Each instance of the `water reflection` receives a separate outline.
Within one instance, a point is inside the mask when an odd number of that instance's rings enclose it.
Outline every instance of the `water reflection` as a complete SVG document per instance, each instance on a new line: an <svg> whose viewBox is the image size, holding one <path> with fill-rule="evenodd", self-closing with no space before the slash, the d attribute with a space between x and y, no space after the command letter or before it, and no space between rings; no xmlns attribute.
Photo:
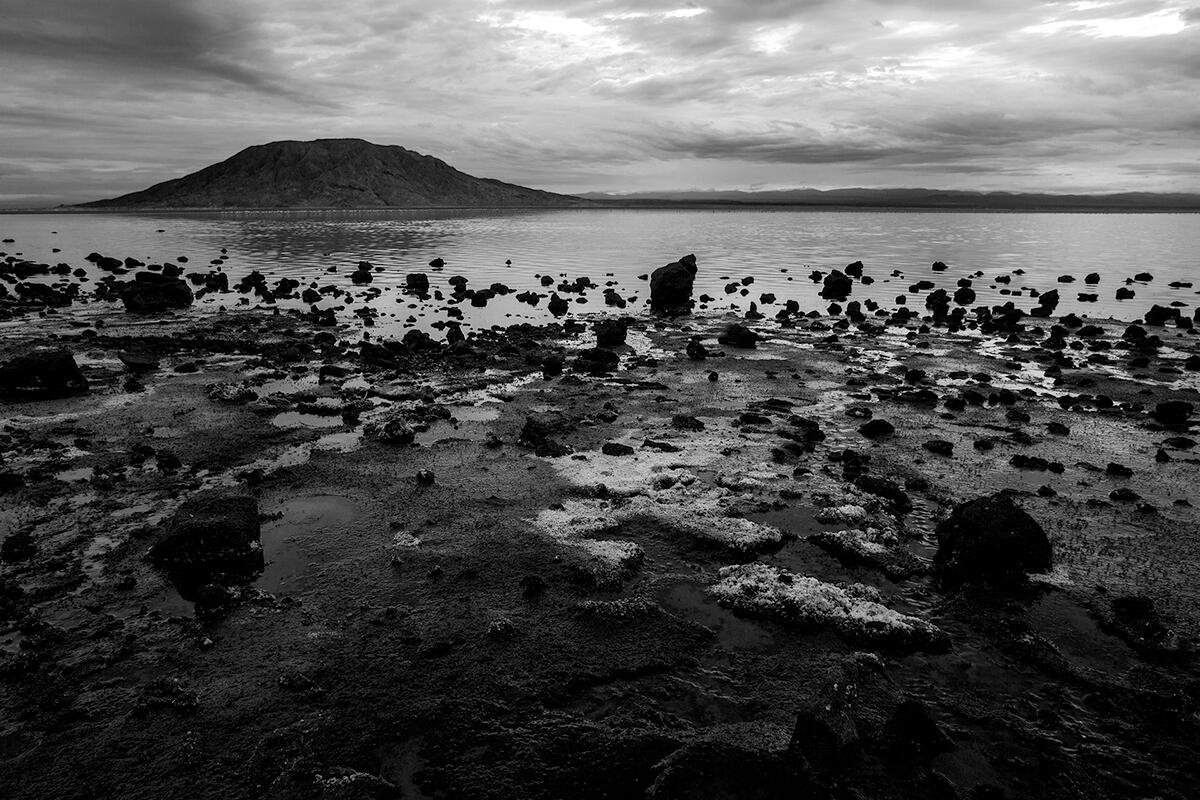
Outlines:
<svg viewBox="0 0 1200 800"><path fill-rule="evenodd" d="M426 305L396 291L408 272L429 272L432 288L449 292L448 277L463 276L477 289L501 281L516 291L543 290L537 276L588 277L602 288L610 282L624 298L637 298L626 312L639 313L645 301L646 284L637 277L686 253L697 253L700 269L695 292L715 297L709 310L743 309L769 292L779 304L795 298L803 309L824 308L808 272L838 268L861 258L874 284L855 287L854 299L873 299L890 309L900 294L919 309L924 300L909 289L917 280L932 279L951 290L959 278L972 278L981 303L1012 301L1025 308L1033 306L1028 290L1058 288L1063 300L1058 312L1137 318L1152 303L1194 303L1194 289L1169 287L1168 283L1190 281L1200 270L1200 226L1197 214L1076 214L880 212L828 212L793 210L400 210L0 216L0 235L15 239L8 250L30 259L81 266L88 252L159 262L187 257L186 269L203 271L217 258L234 281L253 269L319 286L334 284L355 292L361 305L363 288L350 286L349 274L361 260L383 268L370 286L384 294L371 303L382 312L381 325L428 324L443 315L438 302ZM468 326L545 319L545 302L533 309L508 295L481 309L461 304ZM1135 300L1117 302L1114 290L1143 269L1153 273L1154 281L1135 283ZM603 310L599 290L588 293L588 303L572 305L574 312ZM1099 287L1085 287L1081 280L1088 271L1101 273ZM726 285L747 276L755 282L727 294ZM929 265L937 259L950 265L949 271L934 276ZM1098 303L1078 302L1078 292L1097 292ZM1007 286L991 278L1023 269ZM440 274L428 266L437 257L447 262ZM1075 275L1075 283L1059 284L1059 275ZM223 295L213 302L238 303L238 299Z"/></svg>

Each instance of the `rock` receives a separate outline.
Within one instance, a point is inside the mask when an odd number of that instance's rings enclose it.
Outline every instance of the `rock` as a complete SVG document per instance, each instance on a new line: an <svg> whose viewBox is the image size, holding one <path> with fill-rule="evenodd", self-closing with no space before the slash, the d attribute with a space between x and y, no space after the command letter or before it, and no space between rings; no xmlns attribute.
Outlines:
<svg viewBox="0 0 1200 800"><path fill-rule="evenodd" d="M567 433L573 430L575 426L567 419L558 414L550 413L528 415L517 441L519 445L531 448L536 448L552 440L552 435Z"/></svg>
<svg viewBox="0 0 1200 800"><path fill-rule="evenodd" d="M898 484L889 480L867 474L855 478L854 485L862 491L889 500L896 515L903 515L912 509L912 502L907 492Z"/></svg>
<svg viewBox="0 0 1200 800"><path fill-rule="evenodd" d="M1189 402L1177 400L1171 400L1157 403L1152 414L1153 418L1164 425L1186 425L1194 411L1194 406Z"/></svg>
<svg viewBox="0 0 1200 800"><path fill-rule="evenodd" d="M718 571L719 581L707 591L719 602L742 614L769 618L804 629L830 628L850 640L876 645L892 645L915 649L940 650L949 644L949 637L937 627L921 619L893 611L878 602L879 593L857 584L844 588L807 576L793 574L769 565L753 563L724 567Z"/></svg>
<svg viewBox="0 0 1200 800"><path fill-rule="evenodd" d="M38 551L30 528L24 528L8 534L0 545L0 563L15 563L27 560L35 556Z"/></svg>
<svg viewBox="0 0 1200 800"><path fill-rule="evenodd" d="M1165 307L1155 303L1143 316L1144 324L1159 327L1163 326L1169 321L1179 319L1180 313L1177 308Z"/></svg>
<svg viewBox="0 0 1200 800"><path fill-rule="evenodd" d="M610 350L602 347L598 347L580 351L572 367L578 372L585 372L592 375L598 376L606 374L616 370L619 364L619 356Z"/></svg>
<svg viewBox="0 0 1200 800"><path fill-rule="evenodd" d="M927 706L919 700L907 699L898 706L885 727L884 737L894 755L908 759L927 760L940 753L954 749L955 745L933 718Z"/></svg>
<svg viewBox="0 0 1200 800"><path fill-rule="evenodd" d="M406 275L405 281L407 290L414 293L423 294L427 294L430 286L428 276L424 273L411 273Z"/></svg>
<svg viewBox="0 0 1200 800"><path fill-rule="evenodd" d="M695 255L687 255L677 261L654 270L650 277L650 310L665 314L674 314L689 311L692 305L692 294L697 267Z"/></svg>
<svg viewBox="0 0 1200 800"><path fill-rule="evenodd" d="M385 444L399 446L411 445L415 442L416 431L401 418L393 418L387 420L373 423L367 427L366 433L373 438Z"/></svg>
<svg viewBox="0 0 1200 800"><path fill-rule="evenodd" d="M1093 272L1086 275L1084 279L1084 282L1089 285L1095 285L1100 282L1101 276L1097 273Z"/></svg>
<svg viewBox="0 0 1200 800"><path fill-rule="evenodd" d="M150 372L159 368L159 361L151 356L125 351L118 351L117 357L128 370L133 373Z"/></svg>
<svg viewBox="0 0 1200 800"><path fill-rule="evenodd" d="M624 319L606 319L594 323L594 329L598 346L604 348L618 347L625 344L628 328L628 321Z"/></svg>
<svg viewBox="0 0 1200 800"><path fill-rule="evenodd" d="M682 414L677 414L672 417L671 423L673 428L680 430L691 431L703 431L705 427L704 423L696 417Z"/></svg>
<svg viewBox="0 0 1200 800"><path fill-rule="evenodd" d="M228 490L217 489L199 493L191 498L167 521L157 542L149 550L148 557L154 563L166 569L182 591L188 588L194 589L209 583L246 582L262 571L263 565L257 500L252 497Z"/></svg>
<svg viewBox="0 0 1200 800"><path fill-rule="evenodd" d="M689 359L694 361L701 360L705 360L709 353L700 340L696 338L691 338L688 343L685 350L686 354Z"/></svg>
<svg viewBox="0 0 1200 800"><path fill-rule="evenodd" d="M541 363L544 379L549 380L561 374L565 364L565 360L563 356L556 354L548 354L542 359Z"/></svg>
<svg viewBox="0 0 1200 800"><path fill-rule="evenodd" d="M741 348L755 348L760 337L755 331L740 324L734 323L726 328L726 329L718 338L718 343Z"/></svg>
<svg viewBox="0 0 1200 800"><path fill-rule="evenodd" d="M613 442L607 442L602 445L601 451L606 455L613 456L626 456L633 455L635 451L633 447L621 443Z"/></svg>
<svg viewBox="0 0 1200 800"><path fill-rule="evenodd" d="M934 568L943 584L952 588L967 582L1011 583L1022 580L1027 573L1048 571L1052 565L1052 551L1050 543L1041 525L1015 504L1008 494L996 493L963 503L955 507L948 518L937 526L938 549L934 559Z"/></svg>
<svg viewBox="0 0 1200 800"><path fill-rule="evenodd" d="M896 581L925 571L919 560L896 541L895 536L874 528L864 530L854 529L835 531L820 531L809 536L808 540L830 553L844 563L853 566L864 566L881 571L891 580Z"/></svg>
<svg viewBox="0 0 1200 800"><path fill-rule="evenodd" d="M71 352L65 349L36 350L14 358L0 365L0 395L16 399L45 399L66 397L88 392L88 382L79 369Z"/></svg>
<svg viewBox="0 0 1200 800"><path fill-rule="evenodd" d="M928 451L941 456L949 457L953 455L953 444L949 441L938 439L932 439L923 443L922 447Z"/></svg>
<svg viewBox="0 0 1200 800"><path fill-rule="evenodd" d="M436 475L430 470L424 469L417 472L415 476L415 479L418 485L427 486L433 486L436 482Z"/></svg>
<svg viewBox="0 0 1200 800"><path fill-rule="evenodd" d="M553 316L561 316L566 314L569 309L569 302L561 297L556 293L553 293L547 304L548 309Z"/></svg>
<svg viewBox="0 0 1200 800"><path fill-rule="evenodd" d="M832 300L839 300L847 298L853 290L853 278L838 270L833 270L823 278L823 287L820 293L821 297Z"/></svg>
<svg viewBox="0 0 1200 800"><path fill-rule="evenodd" d="M120 296L127 311L134 313L158 313L169 310L189 307L194 302L194 295L186 280L171 278L152 272L142 272L136 274L133 281L125 283L120 290Z"/></svg>
<svg viewBox="0 0 1200 800"><path fill-rule="evenodd" d="M891 435L895 432L895 428L889 421L882 419L873 419L858 427L858 432L869 440Z"/></svg>

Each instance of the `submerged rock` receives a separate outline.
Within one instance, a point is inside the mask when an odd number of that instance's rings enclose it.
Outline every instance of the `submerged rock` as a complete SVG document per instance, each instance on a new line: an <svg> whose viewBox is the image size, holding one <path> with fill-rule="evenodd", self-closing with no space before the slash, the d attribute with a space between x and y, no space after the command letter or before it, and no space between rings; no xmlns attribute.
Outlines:
<svg viewBox="0 0 1200 800"><path fill-rule="evenodd" d="M1012 583L1023 580L1026 574L1045 572L1052 567L1052 549L1048 537L1040 524L1015 504L1008 494L998 493L970 500L955 507L948 518L935 528L939 544L934 560L934 569L944 584L951 587L970 582Z"/></svg>
<svg viewBox="0 0 1200 800"><path fill-rule="evenodd" d="M12 359L0 366L0 395L12 398L45 399L71 396L88 391L88 382L79 369L71 352L65 349L37 350Z"/></svg>

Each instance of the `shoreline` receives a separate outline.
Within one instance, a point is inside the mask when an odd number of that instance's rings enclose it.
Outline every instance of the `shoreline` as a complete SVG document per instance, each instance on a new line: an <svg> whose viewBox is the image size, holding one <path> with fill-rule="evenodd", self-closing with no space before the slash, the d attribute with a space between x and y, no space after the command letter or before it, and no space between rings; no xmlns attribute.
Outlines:
<svg viewBox="0 0 1200 800"><path fill-rule="evenodd" d="M1187 794L1198 721L1184 697L1199 675L1191 652L1200 623L1198 515L1188 501L1200 479L1200 461L1184 441L1198 429L1156 421L1156 403L1181 399L1200 406L1197 337L1147 325L1164 346L1138 349L1121 323L1089 321L1099 334L1047 336L1060 318L1026 319L1019 334L952 333L917 319L875 331L829 315L797 318L793 327L726 315L665 319L635 314L610 372L591 325L571 321L471 332L463 343L354 341L348 327L315 327L303 315L230 310L201 320L110 315L104 326L0 341L0 362L37 343L71 349L91 387L83 396L5 403L4 524L33 550L1 564L0 706L9 710L0 785L26 798L105 792L126 796L308 796L338 784L366 796L556 797L585 781L614 796L692 797L719 776L739 776L722 793L826 791L831 781L871 796L923 797L999 790L1012 797L1117 795L1132 783L1165 797ZM999 490L1043 526L1054 549L1052 571L1003 591L941 586L934 571L938 524L962 501ZM205 491L232 491L256 502L265 568L197 596L146 559L181 507ZM736 322L762 335L751 349L716 342ZM112 753L154 752L112 772ZM816 725L833 706L850 728ZM893 431L868 437L860 429L885 419ZM1069 742L1082 729L1097 746L1081 750ZM708 357L696 361L684 352L698 338ZM855 687L844 707L832 686Z"/></svg>

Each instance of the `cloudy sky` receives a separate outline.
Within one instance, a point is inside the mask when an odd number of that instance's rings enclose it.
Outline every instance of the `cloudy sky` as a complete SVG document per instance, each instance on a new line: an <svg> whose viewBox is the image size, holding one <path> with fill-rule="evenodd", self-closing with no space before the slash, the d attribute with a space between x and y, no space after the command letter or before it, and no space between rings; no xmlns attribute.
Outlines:
<svg viewBox="0 0 1200 800"><path fill-rule="evenodd" d="M1044 3L994 0L244 0L0 0L0 204L37 204L112 196L199 169L252 144L281 139L356 137L431 153L472 174L559 191L879 186L1075 191L1200 191L1200 5L1197 0L1090 0Z"/></svg>

